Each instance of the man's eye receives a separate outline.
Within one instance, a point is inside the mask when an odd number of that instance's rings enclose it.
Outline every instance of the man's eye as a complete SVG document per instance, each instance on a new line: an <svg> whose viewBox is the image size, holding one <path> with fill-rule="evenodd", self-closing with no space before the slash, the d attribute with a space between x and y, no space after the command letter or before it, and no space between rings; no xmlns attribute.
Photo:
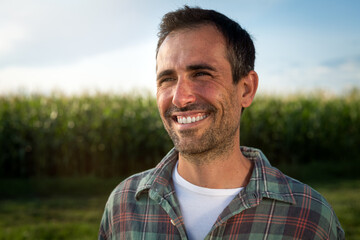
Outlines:
<svg viewBox="0 0 360 240"><path fill-rule="evenodd" d="M162 84L168 82L174 81L174 78L168 77L166 78L162 78L159 82L159 84Z"/></svg>
<svg viewBox="0 0 360 240"><path fill-rule="evenodd" d="M207 72L197 72L193 75L195 75L195 77L204 76L209 76L211 75Z"/></svg>
<svg viewBox="0 0 360 240"><path fill-rule="evenodd" d="M164 82L169 82L174 80L174 78L168 77L170 78L165 78L161 81Z"/></svg>

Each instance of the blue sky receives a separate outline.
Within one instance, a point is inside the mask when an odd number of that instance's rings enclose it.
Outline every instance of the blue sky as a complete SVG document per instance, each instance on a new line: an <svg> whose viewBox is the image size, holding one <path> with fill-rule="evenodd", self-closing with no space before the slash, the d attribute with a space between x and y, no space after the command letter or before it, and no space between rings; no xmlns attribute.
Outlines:
<svg viewBox="0 0 360 240"><path fill-rule="evenodd" d="M257 51L255 69L260 76L259 93L277 93L310 92L319 89L335 93L340 93L354 86L360 87L360 1L308 0L299 1L291 0L218 1L212 0L205 1L133 0L106 0L102 1L82 0L72 1L68 0L56 1L34 0L0 1L0 94L15 92L29 93L38 92L46 94L56 90L70 94L95 91L118 93L131 91L155 93L155 57L156 35L161 17L167 12L185 5L214 9L235 20L253 36Z"/></svg>

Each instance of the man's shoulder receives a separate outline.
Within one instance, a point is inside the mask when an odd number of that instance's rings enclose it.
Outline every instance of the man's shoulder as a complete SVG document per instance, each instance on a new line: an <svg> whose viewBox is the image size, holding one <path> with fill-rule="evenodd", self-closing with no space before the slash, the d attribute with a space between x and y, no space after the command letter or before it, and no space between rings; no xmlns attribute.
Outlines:
<svg viewBox="0 0 360 240"><path fill-rule="evenodd" d="M164 190L165 186L169 186L172 170L177 160L177 152L173 148L155 167L139 173L137 173L127 178L118 184L115 188L110 195L108 202L113 204L121 202L134 202L144 193L149 192L150 188L154 188L157 190Z"/></svg>
<svg viewBox="0 0 360 240"><path fill-rule="evenodd" d="M316 190L308 185L288 176L285 176L288 182L293 196L295 200L296 204L290 208L288 213L290 217L300 215L307 219L311 219L311 223L319 228L328 229L329 234L332 236L338 236L339 239L344 239L344 232L334 210L322 194L321 194Z"/></svg>
<svg viewBox="0 0 360 240"><path fill-rule="evenodd" d="M247 156L255 162L255 170L252 177L253 182L250 181L251 189L258 189L262 192L262 196L269 199L278 200L279 206L282 209L287 209L286 214L292 219L298 219L296 218L304 219L311 218L315 225L324 225L324 228L327 228L335 222L337 228L341 229L339 222L334 211L323 195L308 185L285 174L278 169L272 166L263 153L258 149L244 147L242 150Z"/></svg>
<svg viewBox="0 0 360 240"><path fill-rule="evenodd" d="M308 207L313 208L323 208L332 211L331 206L321 194L313 188L306 184L285 174L277 168L272 166L269 161L260 149L246 147L242 147L242 151L246 154L246 156L253 160L258 171L254 171L253 177L257 183L261 182L264 186L262 190L265 192L265 196L282 196L280 197L276 197L280 200L288 199L288 202L294 203L298 206Z"/></svg>
<svg viewBox="0 0 360 240"><path fill-rule="evenodd" d="M327 201L324 196L312 187L307 184L288 176L284 174L285 177L287 181L297 205L301 204L301 206L308 207L316 207L320 208L323 213L327 211L332 212L333 212L333 210L331 206Z"/></svg>
<svg viewBox="0 0 360 240"><path fill-rule="evenodd" d="M128 177L119 183L110 194L109 201L124 199L122 196L128 196L126 197L132 196L136 197L135 196L141 186L143 186L143 188L146 188L147 184L147 179L148 181L149 176L154 169L155 168L153 168L142 172L140 172Z"/></svg>

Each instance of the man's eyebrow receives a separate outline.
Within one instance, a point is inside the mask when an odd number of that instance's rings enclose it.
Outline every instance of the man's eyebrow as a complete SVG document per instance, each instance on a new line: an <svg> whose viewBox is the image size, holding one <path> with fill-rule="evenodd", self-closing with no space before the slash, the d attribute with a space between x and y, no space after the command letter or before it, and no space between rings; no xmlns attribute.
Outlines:
<svg viewBox="0 0 360 240"><path fill-rule="evenodd" d="M157 75L157 80L158 80L164 76L170 75L174 74L174 70L172 70L168 69L170 70L165 70L161 72Z"/></svg>
<svg viewBox="0 0 360 240"><path fill-rule="evenodd" d="M186 66L188 67L186 68L188 71L190 70L194 71L192 70L208 70L215 71L217 70L213 67L207 64L197 64L193 65Z"/></svg>
<svg viewBox="0 0 360 240"><path fill-rule="evenodd" d="M217 70L213 67L207 64L193 64L195 65L190 65L186 67L187 72L188 71L201 70L208 70L215 71ZM161 79L163 76L172 75L176 72L175 71L170 69L160 72L157 76L157 80Z"/></svg>

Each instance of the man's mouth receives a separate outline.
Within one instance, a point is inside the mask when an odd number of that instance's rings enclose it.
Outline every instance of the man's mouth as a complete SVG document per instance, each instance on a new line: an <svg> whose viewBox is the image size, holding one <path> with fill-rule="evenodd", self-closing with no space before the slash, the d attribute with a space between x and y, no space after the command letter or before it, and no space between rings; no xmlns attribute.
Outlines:
<svg viewBox="0 0 360 240"><path fill-rule="evenodd" d="M181 124L185 124L194 123L202 120L209 116L208 115L208 114L203 113L201 114L192 115L184 116L176 116L175 115L174 120Z"/></svg>

